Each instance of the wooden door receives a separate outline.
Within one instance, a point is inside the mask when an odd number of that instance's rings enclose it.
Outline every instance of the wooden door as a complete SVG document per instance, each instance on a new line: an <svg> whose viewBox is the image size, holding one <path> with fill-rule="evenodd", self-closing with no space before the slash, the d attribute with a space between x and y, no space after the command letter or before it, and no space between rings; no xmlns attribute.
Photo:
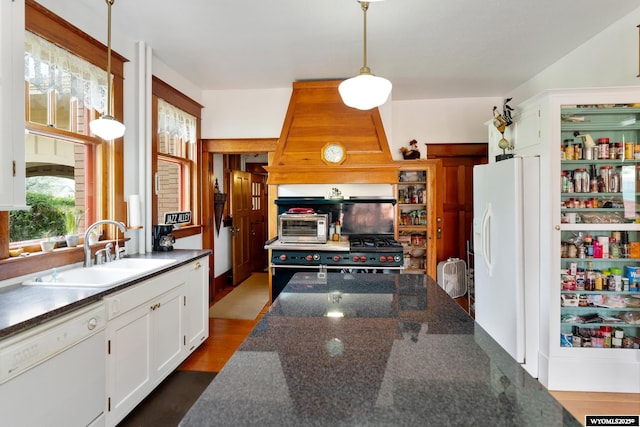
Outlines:
<svg viewBox="0 0 640 427"><path fill-rule="evenodd" d="M488 148L486 143L469 144L427 144L427 159L441 159L442 163L441 174L436 180L441 187L443 200L442 207L442 217L437 221L438 233L437 262L453 257L467 261L467 240L471 240L473 213L473 166L487 163L487 152Z"/></svg>
<svg viewBox="0 0 640 427"><path fill-rule="evenodd" d="M267 216L266 195L266 175L251 173L251 215L250 219L251 233L250 253L251 271L264 271L267 267L267 250L264 249L264 244L267 239L267 225L266 220Z"/></svg>
<svg viewBox="0 0 640 427"><path fill-rule="evenodd" d="M232 254L233 286L237 285L247 278L251 273L251 263L250 259L251 243L251 228L250 224L251 214L251 174L247 172L237 171L232 171L231 205L232 225Z"/></svg>

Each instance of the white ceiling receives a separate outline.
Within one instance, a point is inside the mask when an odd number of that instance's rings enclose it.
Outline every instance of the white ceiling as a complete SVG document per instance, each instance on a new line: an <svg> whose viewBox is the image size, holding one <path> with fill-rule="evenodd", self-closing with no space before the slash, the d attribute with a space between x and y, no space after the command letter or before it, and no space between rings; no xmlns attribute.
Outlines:
<svg viewBox="0 0 640 427"><path fill-rule="evenodd" d="M393 82L393 100L468 97L501 96L523 83L616 21L640 6L637 0L388 0L371 4L367 13L368 29L368 64L374 74L385 77ZM363 21L362 10L356 0L179 0L116 0L112 10L113 30L125 32L131 38L145 40L160 60L203 90L289 88L293 81L344 78L356 75L363 64ZM84 0L88 6L104 16L106 25L106 6L102 0Z"/></svg>

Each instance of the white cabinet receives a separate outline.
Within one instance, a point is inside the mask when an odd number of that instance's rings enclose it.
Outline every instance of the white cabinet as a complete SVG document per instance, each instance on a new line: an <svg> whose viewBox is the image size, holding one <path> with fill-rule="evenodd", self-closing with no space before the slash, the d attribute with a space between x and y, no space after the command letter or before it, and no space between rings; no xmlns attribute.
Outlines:
<svg viewBox="0 0 640 427"><path fill-rule="evenodd" d="M627 240L634 246L640 245L640 227L638 209L638 175L640 160L630 156L601 158L593 153L562 159L562 145L572 143L574 148L583 149L582 139L574 134L589 135L596 142L607 137L614 147L620 142L640 143L640 87L549 91L521 105L521 124L531 139L538 137L540 143L516 144L515 154L539 154L541 161L540 230L541 260L541 305L540 381L551 390L568 390L640 393L640 325L639 292L623 288L610 290L602 284L596 285L595 278L621 274L640 266L640 255L632 252L626 257L618 251L615 258L592 254L593 241ZM622 348L614 348L608 336L617 333L626 339ZM616 177L614 187L604 186L602 174L610 172ZM577 181L586 172L589 180ZM576 338L575 344L567 342Z"/></svg>
<svg viewBox="0 0 640 427"><path fill-rule="evenodd" d="M108 319L107 328L107 425L115 425L141 401L201 343L208 337L208 307L207 258L203 258L173 270L106 298Z"/></svg>
<svg viewBox="0 0 640 427"><path fill-rule="evenodd" d="M142 283L117 295L106 298L108 315L114 317L107 322L107 425L115 425L142 400L161 381L182 361L182 302L185 277L182 268Z"/></svg>
<svg viewBox="0 0 640 427"><path fill-rule="evenodd" d="M24 78L24 32L25 8L24 1L0 0L0 61L0 210L6 210L22 208L26 205L25 196L25 168L24 113L25 109Z"/></svg>
<svg viewBox="0 0 640 427"><path fill-rule="evenodd" d="M184 301L185 308L184 310L185 318L184 322L185 330L185 336L184 341L188 355L195 350L209 335L209 318L208 314L209 308L208 303L209 297L208 293L209 289L208 282L208 263L207 258L191 263L188 273Z"/></svg>

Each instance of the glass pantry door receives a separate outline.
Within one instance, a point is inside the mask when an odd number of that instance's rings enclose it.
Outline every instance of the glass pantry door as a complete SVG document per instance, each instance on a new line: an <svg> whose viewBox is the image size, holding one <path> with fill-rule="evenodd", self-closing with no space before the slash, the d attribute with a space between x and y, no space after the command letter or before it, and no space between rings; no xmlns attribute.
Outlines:
<svg viewBox="0 0 640 427"><path fill-rule="evenodd" d="M638 203L640 191L640 109L634 104L613 104L609 105L581 105L561 106L561 148L559 152L561 167L559 185L561 222L560 319L561 323L559 341L560 347L598 348L623 351L637 351L640 346L640 222Z"/></svg>

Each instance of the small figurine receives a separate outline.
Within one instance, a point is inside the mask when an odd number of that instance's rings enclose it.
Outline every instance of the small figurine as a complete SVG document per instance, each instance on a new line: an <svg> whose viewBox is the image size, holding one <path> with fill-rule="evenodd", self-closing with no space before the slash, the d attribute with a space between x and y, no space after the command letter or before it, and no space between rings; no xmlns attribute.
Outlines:
<svg viewBox="0 0 640 427"><path fill-rule="evenodd" d="M420 153L417 146L418 142L415 139L410 141L410 150L405 147L401 147L400 150L402 152L404 160L411 159L419 159L420 157Z"/></svg>
<svg viewBox="0 0 640 427"><path fill-rule="evenodd" d="M506 155L505 150L513 150L514 148L512 144L504 137L504 133L507 127L513 124L512 114L513 108L508 105L512 98L506 98L503 103L503 114L499 113L497 105L493 107L493 115L494 117L493 124L501 134L501 138L498 143L498 147L503 150L503 154L496 157L496 160L503 160L514 156L511 154Z"/></svg>

